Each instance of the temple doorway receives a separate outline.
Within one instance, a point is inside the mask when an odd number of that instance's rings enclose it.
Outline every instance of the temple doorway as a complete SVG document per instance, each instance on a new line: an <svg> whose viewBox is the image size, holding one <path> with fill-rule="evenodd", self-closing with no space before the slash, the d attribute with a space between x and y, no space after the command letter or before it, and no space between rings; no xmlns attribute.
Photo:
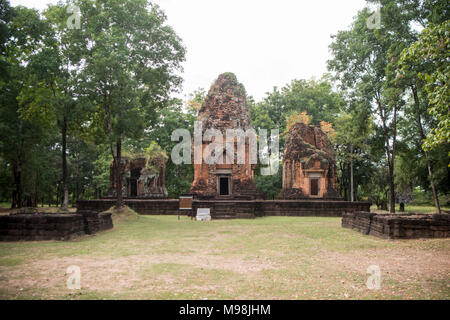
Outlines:
<svg viewBox="0 0 450 320"><path fill-rule="evenodd" d="M318 196L319 194L319 179L310 179L310 195L313 196Z"/></svg>
<svg viewBox="0 0 450 320"><path fill-rule="evenodd" d="M130 179L130 196L132 197L136 197L137 195L137 180L135 179Z"/></svg>
<svg viewBox="0 0 450 320"><path fill-rule="evenodd" d="M137 197L138 195L138 180L140 176L141 168L134 168L136 169L131 170L130 174L129 185L130 196L133 197Z"/></svg>
<svg viewBox="0 0 450 320"><path fill-rule="evenodd" d="M219 177L219 195L224 196L226 196L230 194L229 181L230 178L228 177Z"/></svg>

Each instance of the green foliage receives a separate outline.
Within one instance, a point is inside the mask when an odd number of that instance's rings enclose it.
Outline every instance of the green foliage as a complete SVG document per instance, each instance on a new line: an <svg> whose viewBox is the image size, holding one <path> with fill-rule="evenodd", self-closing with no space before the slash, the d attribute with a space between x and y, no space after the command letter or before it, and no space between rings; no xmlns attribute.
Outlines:
<svg viewBox="0 0 450 320"><path fill-rule="evenodd" d="M193 165L174 165L168 154L177 142L171 140L171 133L178 128L186 128L193 134L193 124L206 96L205 90L200 88L189 95L186 103L170 97L182 84L178 72L186 50L171 27L166 24L166 17L159 7L144 0L74 0L51 5L42 13L19 6L10 7L8 0L0 4L0 60L0 201L61 203L63 187L61 152L63 147L62 130L67 126L67 183L71 199L101 197L110 188L110 173L113 156L117 156L114 146L123 143L123 156L166 159L166 183L170 197L176 197L189 190L193 179ZM310 122L314 125L329 123L336 133L333 139L337 159L340 194L349 199L351 163L354 171L355 194L358 199L367 198L382 207L386 205L388 189L394 187L401 193L413 188L418 198L423 197L417 190L429 197L433 181L441 198L448 202L449 184L448 158L449 150L449 19L448 0L368 0L371 4L381 5L381 29L368 29L366 20L373 12L367 8L359 12L350 28L336 34L330 47L333 57L327 64L334 77L327 74L318 80L294 80L280 88L274 88L259 102L248 96L252 125L255 129L279 129L281 134L304 113L311 117ZM255 172L256 186L271 198L281 191L282 167L275 176L259 176L259 164ZM82 19L81 29L67 29L67 7L70 3L80 7ZM238 85L237 94L246 94L233 73L223 73L223 77ZM284 147L285 137L280 135L280 148ZM425 29L418 31L417 25Z"/></svg>
<svg viewBox="0 0 450 320"><path fill-rule="evenodd" d="M180 40L170 27L165 24L166 17L158 7L144 0L132 1L89 1L81 0L75 2L81 9L81 13L85 21L80 31L93 45L86 47L85 59L85 67L82 72L83 88L97 107L101 122L97 126L103 127L110 143L126 137L139 138L154 112L154 108L167 106L168 94L180 84L181 80L175 73L180 67L180 62L184 60L184 50Z"/></svg>
<svg viewBox="0 0 450 320"><path fill-rule="evenodd" d="M318 124L322 121L332 122L332 121L339 111L343 103L341 96L333 90L330 80L328 76L325 76L318 81L312 80L293 80L291 83L280 89L275 87L272 92L267 94L263 101L256 106L254 112L257 110L263 115L261 120L257 117L255 121L256 127L260 127L260 121L264 119L264 115L267 115L282 133L286 128L286 120L287 116L295 112L300 114L301 112L306 111L308 115L312 116L311 123Z"/></svg>
<svg viewBox="0 0 450 320"><path fill-rule="evenodd" d="M235 74L231 72L226 72L219 75L225 78L230 82L235 85L236 85L236 88L234 94L239 96L240 95L246 95L246 91L244 85L239 82Z"/></svg>
<svg viewBox="0 0 450 320"><path fill-rule="evenodd" d="M189 112L194 114L197 115L199 110L200 110L204 101L206 97L206 93L204 89L200 88L189 94L188 99L185 103L185 105Z"/></svg>
<svg viewBox="0 0 450 320"><path fill-rule="evenodd" d="M169 153L179 141L171 141L171 135L174 130L180 128L189 130L192 137L193 133L194 121L196 120L197 110L188 108L183 110L181 101L174 98L166 108L156 109L151 119L149 128L146 131L141 139L128 139L124 141L125 154L129 153L128 155L138 154L145 158L145 149L152 144L157 144L167 156L166 169L166 187L168 191L169 197L176 198L183 193L188 192L193 180L193 166L184 164L176 165L172 163ZM195 95L196 90L191 96Z"/></svg>
<svg viewBox="0 0 450 320"><path fill-rule="evenodd" d="M69 170L68 182L73 198L99 196L109 187L109 166L112 158L106 154L103 145L127 137L137 138L142 137L143 129L153 122L156 108L165 108L171 103L168 96L182 81L176 74L184 57L184 50L180 40L169 26L165 24L166 17L158 7L145 1L95 1L81 0L62 2L49 6L42 16L35 10L19 7L10 8L8 2L2 2L0 12L3 22L0 29L1 50L0 103L0 157L5 165L0 179L13 180L12 187L5 184L0 193L5 195L12 192L19 206L29 196L36 199L49 194L52 202L61 191L61 170L58 159L61 154L61 144L58 140L58 129L67 128L68 146L67 166ZM82 28L70 30L67 26L67 7L70 3L80 7L83 18ZM105 120L109 116L109 129Z"/></svg>
<svg viewBox="0 0 450 320"><path fill-rule="evenodd" d="M145 154L146 152L148 162L152 162L154 160L158 159L162 159L167 160L168 158L166 151L161 148L155 141L152 141L150 145L145 149Z"/></svg>
<svg viewBox="0 0 450 320"><path fill-rule="evenodd" d="M423 149L430 150L442 143L450 143L450 87L449 83L450 65L450 20L438 25L431 24L423 30L418 40L412 45L402 52L401 61L401 70L404 74L412 69L418 70L417 77L421 80L425 82L425 87L429 104L428 112L432 116L437 119L437 125L429 133L427 138L424 142Z"/></svg>
<svg viewBox="0 0 450 320"><path fill-rule="evenodd" d="M270 200L276 198L281 191L282 187L282 172L283 170L280 162L279 168L277 173L273 175L262 176L260 175L255 175L255 180L256 188L261 191L265 193L266 199ZM258 172L260 171L260 166L257 166L255 171Z"/></svg>
<svg viewBox="0 0 450 320"><path fill-rule="evenodd" d="M97 157L97 158L93 163L94 170L93 171L92 183L90 187L93 190L92 195L97 198L107 194L110 184L110 167L112 162L112 158L111 154L108 149L107 145L102 145L100 149L101 151Z"/></svg>
<svg viewBox="0 0 450 320"><path fill-rule="evenodd" d="M193 109L189 109L185 113L182 108L180 101L172 101L172 105L156 112L154 119L151 124L151 128L145 136L144 141L156 141L161 148L170 152L179 141L171 141L171 134L176 129L181 128L189 130L193 137L194 122L196 119L197 110ZM194 177L193 166L188 164L175 165L169 156L166 165L166 186L168 191L169 197L177 198L182 194L189 191L191 185Z"/></svg>

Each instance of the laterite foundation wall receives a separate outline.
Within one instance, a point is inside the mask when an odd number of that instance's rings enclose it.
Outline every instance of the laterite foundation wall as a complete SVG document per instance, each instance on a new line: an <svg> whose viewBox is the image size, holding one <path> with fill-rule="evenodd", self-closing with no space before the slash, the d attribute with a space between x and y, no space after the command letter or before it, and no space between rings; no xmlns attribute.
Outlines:
<svg viewBox="0 0 450 320"><path fill-rule="evenodd" d="M124 199L124 203L139 214L156 215L174 215L178 214L179 203L178 199L145 200L139 199ZM100 199L98 200L81 200L77 201L77 210L81 211L86 210L91 210L95 211L100 212L108 210L115 205L116 201L115 199Z"/></svg>
<svg viewBox="0 0 450 320"><path fill-rule="evenodd" d="M425 238L441 238L450 237L450 215L446 214L433 214L435 215L411 213L390 215L392 214L377 214L366 212L349 212L343 214L342 221L342 227L354 229L362 233L388 239L402 239Z"/></svg>
<svg viewBox="0 0 450 320"><path fill-rule="evenodd" d="M113 225L110 213L100 213L93 211L85 211L72 214L54 214L48 213L20 214L4 215L0 216L0 241L22 241L57 240L68 240L74 237L86 234L92 234L102 230L111 229Z"/></svg>
<svg viewBox="0 0 450 320"><path fill-rule="evenodd" d="M366 202L331 201L321 200L274 200L270 201L256 200L194 200L193 205L194 213L199 208L210 208L212 218L220 219L225 218L250 218L268 216L313 216L340 217L345 212L366 211L370 211L370 203ZM154 200L124 199L125 204L140 214L157 215L177 215L179 212L179 199ZM115 200L109 199L102 199L98 200L81 200L77 202L78 210L83 210L104 211L115 205Z"/></svg>

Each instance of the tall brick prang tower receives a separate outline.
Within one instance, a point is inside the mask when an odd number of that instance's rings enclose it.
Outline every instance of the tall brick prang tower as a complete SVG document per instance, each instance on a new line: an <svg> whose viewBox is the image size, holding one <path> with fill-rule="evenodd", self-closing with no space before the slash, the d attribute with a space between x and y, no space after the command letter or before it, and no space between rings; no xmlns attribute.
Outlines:
<svg viewBox="0 0 450 320"><path fill-rule="evenodd" d="M236 155L233 163L226 163L226 156L224 151L223 163L211 164L204 163L200 164L194 164L194 179L190 192L198 198L233 199L254 199L263 195L256 191L254 180L254 172L255 164L251 164L249 160L249 141L247 140L245 144L245 163L238 164ZM243 131L251 129L250 122L250 117L245 89L243 85L238 82L236 76L232 73L225 73L220 75L216 81L212 85L198 114L198 120L202 125L202 137L207 129L216 129L222 131L224 142L226 138L225 134L227 129L242 129ZM202 151L212 142L206 141L202 141ZM237 146L235 142L235 156L237 151Z"/></svg>

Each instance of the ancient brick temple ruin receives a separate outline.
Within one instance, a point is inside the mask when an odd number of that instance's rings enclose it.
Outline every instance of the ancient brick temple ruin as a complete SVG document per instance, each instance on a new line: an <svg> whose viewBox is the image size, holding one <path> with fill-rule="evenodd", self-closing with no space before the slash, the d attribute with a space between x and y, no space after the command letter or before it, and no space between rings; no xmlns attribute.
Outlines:
<svg viewBox="0 0 450 320"><path fill-rule="evenodd" d="M337 192L337 179L335 158L335 154L331 143L326 135L319 126L312 126L302 123L296 123L289 129L283 160L283 172L282 191L279 196L280 199L303 199L312 198L333 199L338 200L340 198Z"/></svg>
<svg viewBox="0 0 450 320"><path fill-rule="evenodd" d="M225 150L222 163L216 164L208 164L203 161L202 164L194 164L194 180L191 187L190 192L198 198L239 199L253 199L263 197L263 194L257 191L254 180L254 174L255 164L250 164L249 157L250 141L248 137L245 141L245 160L243 164L238 164L237 151L237 137L234 140L234 162L227 158ZM251 129L250 122L250 116L247 101L246 93L243 85L238 82L234 74L230 73L225 73L220 75L211 87L201 108L198 115L198 120L202 125L202 137L207 129L217 129L222 132L224 141L226 140L226 129L241 129L244 131ZM202 150L205 150L210 142L202 141Z"/></svg>
<svg viewBox="0 0 450 320"><path fill-rule="evenodd" d="M149 166L148 161L145 157L133 159L123 156L121 161L122 175L122 196L130 198L167 198L167 190L165 184L165 158L155 158ZM116 193L116 181L117 181L113 164L110 165L110 187L108 195L110 197L115 197Z"/></svg>
<svg viewBox="0 0 450 320"><path fill-rule="evenodd" d="M225 136L227 129L241 129L247 132L251 131L250 117L245 90L232 73L226 73L219 76L211 87L198 115L198 120L201 124L200 138L194 133L193 146L194 180L188 193L194 196L191 209L194 214L200 209L209 208L212 219L243 218L251 218L267 216L319 216L338 217L349 212L370 211L370 202L344 201L338 196L335 157L330 141L324 132L318 127L298 123L291 127L284 152L283 173L283 188L278 200L264 200L264 195L256 189L254 178L255 163L249 160L251 154L250 149L255 143L247 137L245 144L244 161L238 161L237 154L241 154L237 141L227 141L226 136L223 141L228 142L223 155L224 161L215 164L198 161L195 150L208 155L213 142L203 136L208 129L217 129ZM159 164L159 169L151 173L144 170L146 166L145 159L124 159L124 202L139 214L180 215L179 199L157 198L166 194L164 176L164 163ZM106 210L115 204L115 199L81 200L77 202L78 209L100 211ZM111 178L111 189L116 186L113 172ZM234 162L229 158L234 150ZM215 157L222 153L213 152Z"/></svg>

